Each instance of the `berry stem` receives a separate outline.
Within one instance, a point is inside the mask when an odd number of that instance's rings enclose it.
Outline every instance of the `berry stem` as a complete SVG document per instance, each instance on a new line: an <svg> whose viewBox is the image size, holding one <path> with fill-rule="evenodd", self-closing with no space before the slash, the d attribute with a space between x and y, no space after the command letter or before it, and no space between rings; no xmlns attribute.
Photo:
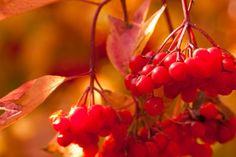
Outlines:
<svg viewBox="0 0 236 157"><path fill-rule="evenodd" d="M214 47L219 47L216 43L210 36L207 32L202 29L195 24L190 24L191 27L201 33Z"/></svg>
<svg viewBox="0 0 236 157"><path fill-rule="evenodd" d="M123 13L124 18L123 16L125 24L128 28L130 26L129 21L127 10L126 0L120 0L123 12Z"/></svg>
<svg viewBox="0 0 236 157"><path fill-rule="evenodd" d="M166 20L168 25L168 28L170 33L173 32L174 29L173 26L170 16L169 11L167 6L165 10L165 12L164 10ZM166 0L162 0L162 4L164 5L168 5L167 4ZM172 38L176 37L174 35L173 34Z"/></svg>
<svg viewBox="0 0 236 157"><path fill-rule="evenodd" d="M95 69L95 63L96 47L95 43L96 37L96 26L99 14L104 5L105 5L112 0L105 0L101 2L98 6L93 19L91 34L90 42L91 44L91 48L90 65L90 91L91 97L90 106L92 102L93 105L94 103L94 90L93 92L94 88L94 81L96 80Z"/></svg>
<svg viewBox="0 0 236 157"><path fill-rule="evenodd" d="M189 26L188 23L185 23L185 24L179 37L178 42L176 47L179 52L181 45L181 44L183 40L184 36L185 33Z"/></svg>
<svg viewBox="0 0 236 157"><path fill-rule="evenodd" d="M163 49L166 44L170 39L171 37L172 39L172 36L176 34L176 33L182 29L183 25L181 25L178 27L168 35L168 36L163 42L160 46L158 50L157 49L157 53L158 53Z"/></svg>
<svg viewBox="0 0 236 157"><path fill-rule="evenodd" d="M184 19L185 23L189 23L190 21L189 13L187 0L181 0L182 4L183 11L184 15Z"/></svg>

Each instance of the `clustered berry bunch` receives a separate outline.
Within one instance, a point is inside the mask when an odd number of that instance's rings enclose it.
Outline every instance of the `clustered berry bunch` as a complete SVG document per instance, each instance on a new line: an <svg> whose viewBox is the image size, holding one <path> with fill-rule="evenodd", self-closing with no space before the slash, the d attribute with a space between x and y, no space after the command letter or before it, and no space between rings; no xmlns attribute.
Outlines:
<svg viewBox="0 0 236 157"><path fill-rule="evenodd" d="M236 133L236 117L230 117L229 119L225 119L220 111L217 109L215 104L208 102L201 105L200 109L192 112L186 111L174 118L161 121L155 123L149 127L140 127L137 135L127 135L126 138L116 137L112 135L106 137L104 144L102 145L102 149L99 155L103 157L173 157L190 155L193 157L212 157L212 150L210 145L216 142L224 143L229 141L233 139ZM201 140L201 143L198 141Z"/></svg>
<svg viewBox="0 0 236 157"><path fill-rule="evenodd" d="M104 98L103 89L97 80L95 74L94 65L91 64L90 77L90 86L85 92L85 103L81 103L77 106L72 108L68 114L62 111L58 111L51 116L51 122L55 130L58 131L57 141L60 145L65 147L72 143L76 144L83 148L85 157L179 157L183 156L202 157L211 157L213 153L211 146L216 142L225 143L233 139L236 134L236 117L228 111L226 114L226 107L222 104L218 98L219 95L228 95L234 90L236 90L236 58L226 51L218 47L208 34L200 28L192 24L189 17L189 13L193 0L187 6L187 0L181 0L184 13L184 21L180 26L173 30L160 46L157 52L151 51L145 54L134 55L129 62L130 73L125 76L125 86L131 92L134 102L135 111L132 113L128 110L115 110L112 106L96 105L94 102L94 90L98 92ZM199 48L196 41L193 29L201 33L214 46L210 48ZM185 33L188 33L188 40L185 47L181 46ZM91 96L90 105L86 105L88 93ZM94 86L94 81L99 85L100 91ZM94 55L91 55L91 61L93 62ZM170 45L167 43L172 37Z"/></svg>
<svg viewBox="0 0 236 157"><path fill-rule="evenodd" d="M60 110L51 115L50 118L53 128L58 131L57 140L58 144L64 147L68 146L72 143L77 144L83 148L84 153L85 157L93 157L97 154L98 150L98 146L99 138L105 137L111 134L115 137L119 138L123 138L126 136L127 130L129 126L132 121L132 117L129 111L120 111L116 112L115 110L110 107L95 104L88 108L85 106L73 107L68 114Z"/></svg>
<svg viewBox="0 0 236 157"><path fill-rule="evenodd" d="M235 58L230 54L221 50L222 49L215 47L206 49L204 48L199 48L194 50L193 53L186 52L174 51L170 53L162 52L155 54L152 52L145 55L137 55L132 58L129 65L131 70L131 74L127 75L125 80L126 86L134 95L138 96L147 94L152 93L154 89L159 89L157 88L163 87L165 96L169 98L174 98L180 94L182 98L185 102L191 102L195 100L197 96L197 92L201 90L208 96L227 95L236 89L236 73Z"/></svg>

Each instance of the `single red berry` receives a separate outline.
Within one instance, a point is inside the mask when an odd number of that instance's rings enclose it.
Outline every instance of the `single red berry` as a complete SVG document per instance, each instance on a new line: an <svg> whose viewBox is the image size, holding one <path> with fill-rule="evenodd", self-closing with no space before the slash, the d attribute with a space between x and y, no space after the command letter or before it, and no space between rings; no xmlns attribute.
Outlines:
<svg viewBox="0 0 236 157"><path fill-rule="evenodd" d="M190 103L188 102L193 102L197 97L197 91L196 87L187 87L183 89L182 89L181 93L181 97L184 101Z"/></svg>
<svg viewBox="0 0 236 157"><path fill-rule="evenodd" d="M235 69L234 59L229 57L225 58L222 60L223 69L227 71L233 72Z"/></svg>
<svg viewBox="0 0 236 157"><path fill-rule="evenodd" d="M160 133L155 134L152 138L153 140L156 144L158 148L158 149L162 150L167 146L168 142L168 135Z"/></svg>
<svg viewBox="0 0 236 157"><path fill-rule="evenodd" d="M206 130L205 126L203 126L205 125L199 122L195 121L196 122L192 122L190 127L191 133L194 137L201 137L205 136Z"/></svg>
<svg viewBox="0 0 236 157"><path fill-rule="evenodd" d="M56 131L60 132L64 132L69 130L70 126L70 122L68 118L63 116L59 116L59 117L54 118L52 122L53 127Z"/></svg>
<svg viewBox="0 0 236 157"><path fill-rule="evenodd" d="M83 148L84 156L85 157L95 157L98 151L98 146L97 145L93 145L91 146L90 146Z"/></svg>
<svg viewBox="0 0 236 157"><path fill-rule="evenodd" d="M148 151L145 144L140 141L135 141L135 142L128 146L128 148L127 152L129 157L147 157Z"/></svg>
<svg viewBox="0 0 236 157"><path fill-rule="evenodd" d="M218 93L219 94L224 95L228 95L232 92L233 88L233 75L231 73L227 72L222 72L220 73L219 73L215 79L215 85L216 85L215 87Z"/></svg>
<svg viewBox="0 0 236 157"><path fill-rule="evenodd" d="M155 52L151 50L152 51L147 52L145 55L146 58L152 58L155 53Z"/></svg>
<svg viewBox="0 0 236 157"><path fill-rule="evenodd" d="M143 94L147 94L153 91L154 87L153 82L151 78L145 75L141 75L137 80L136 85L136 87L139 93Z"/></svg>
<svg viewBox="0 0 236 157"><path fill-rule="evenodd" d="M76 134L86 131L88 122L88 118L87 109L86 107L74 107L76 108L72 108L69 114L70 116L71 131Z"/></svg>
<svg viewBox="0 0 236 157"><path fill-rule="evenodd" d="M92 105L89 109L88 113L87 122L87 126L86 131L93 133L97 133L101 130L104 125L104 118L103 120L104 112L104 107L101 105Z"/></svg>
<svg viewBox="0 0 236 157"><path fill-rule="evenodd" d="M229 128L224 126L220 126L220 127L217 134L218 138L217 138L220 143L225 143L233 139L235 135L234 132L234 130L232 130Z"/></svg>
<svg viewBox="0 0 236 157"><path fill-rule="evenodd" d="M125 111L120 111L117 113L119 116L119 118L120 122L125 124L130 125L132 123L133 119L132 114L127 110L123 110Z"/></svg>
<svg viewBox="0 0 236 157"><path fill-rule="evenodd" d="M148 64L143 67L141 72L140 73L140 74L145 75L147 75L153 70L154 66L153 64Z"/></svg>
<svg viewBox="0 0 236 157"><path fill-rule="evenodd" d="M212 59L216 60L217 62L221 62L222 58L222 52L220 48L214 47L209 48L207 49Z"/></svg>
<svg viewBox="0 0 236 157"><path fill-rule="evenodd" d="M172 84L168 85L165 85L164 88L164 95L168 98L172 99L176 97L181 91L181 86L178 84Z"/></svg>
<svg viewBox="0 0 236 157"><path fill-rule="evenodd" d="M156 157L158 154L158 148L156 144L153 142L149 141L145 143L147 150L148 154L147 152L148 155L146 156L151 157Z"/></svg>
<svg viewBox="0 0 236 157"><path fill-rule="evenodd" d="M197 144L192 145L191 154L192 157L212 157L212 155L213 153L211 148L209 144L199 144L195 143Z"/></svg>
<svg viewBox="0 0 236 157"><path fill-rule="evenodd" d="M168 54L166 55L164 60L163 63L166 68L169 68L172 63L176 62L177 58L177 52L172 52L174 53Z"/></svg>
<svg viewBox="0 0 236 157"><path fill-rule="evenodd" d="M193 53L193 57L196 58L198 58L205 61L208 60L209 60L210 56L210 54L207 49L203 48L197 48L199 49L195 49Z"/></svg>
<svg viewBox="0 0 236 157"><path fill-rule="evenodd" d="M153 59L153 64L157 65L161 64L164 60L165 56L166 58L167 53L163 52L159 52L161 53L157 53Z"/></svg>
<svg viewBox="0 0 236 157"><path fill-rule="evenodd" d="M175 62L171 64L169 68L169 75L174 79L178 81L182 81L187 79L188 73L186 64L182 62Z"/></svg>
<svg viewBox="0 0 236 157"><path fill-rule="evenodd" d="M152 116L156 116L162 113L164 109L164 104L162 98L158 97L153 97L155 98L151 98L147 100L144 104L144 109L148 114Z"/></svg>
<svg viewBox="0 0 236 157"><path fill-rule="evenodd" d="M166 151L169 156L170 154L170 157L176 157L180 155L180 149L181 147L179 143L172 141L170 141L167 146L165 151Z"/></svg>
<svg viewBox="0 0 236 157"><path fill-rule="evenodd" d="M235 135L236 133L236 117L234 116L232 117L230 117L227 122L228 127L232 129L234 132Z"/></svg>
<svg viewBox="0 0 236 157"><path fill-rule="evenodd" d="M135 78L135 75L131 74L129 74L125 76L125 82L124 80L125 84L125 86L129 91L132 87L131 88L132 84L132 79Z"/></svg>
<svg viewBox="0 0 236 157"><path fill-rule="evenodd" d="M69 145L70 145L73 140L73 135L71 133L67 132L63 133L60 133L57 137L57 141L59 145L65 147Z"/></svg>
<svg viewBox="0 0 236 157"><path fill-rule="evenodd" d="M219 112L218 113L218 109L217 109L215 104L209 102L209 103L202 104L200 108L200 114L203 116L207 119L215 119Z"/></svg>
<svg viewBox="0 0 236 157"><path fill-rule="evenodd" d="M129 66L132 72L134 73L138 73L143 67L143 66L147 64L148 60L148 58L143 57L145 56L139 55L135 55L137 56L133 56L130 61L129 64Z"/></svg>
<svg viewBox="0 0 236 157"><path fill-rule="evenodd" d="M156 67L152 70L151 77L154 83L160 85L166 84L169 80L170 78L167 68L163 66L158 66Z"/></svg>

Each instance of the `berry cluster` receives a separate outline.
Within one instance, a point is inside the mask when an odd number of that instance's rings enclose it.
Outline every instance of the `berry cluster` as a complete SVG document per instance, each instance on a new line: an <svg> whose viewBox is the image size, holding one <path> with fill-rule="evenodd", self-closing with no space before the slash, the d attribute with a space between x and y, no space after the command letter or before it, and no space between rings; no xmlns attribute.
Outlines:
<svg viewBox="0 0 236 157"><path fill-rule="evenodd" d="M206 49L202 48L195 49L192 53L187 52L183 53L179 51L174 51L170 53L162 52L155 54L152 52L146 54L145 56L139 55L134 56L131 60L129 66L131 70L131 74L128 74L125 79L125 83L127 88L133 93L131 94L138 96L142 95L146 95L153 92L153 90L158 88L163 87L165 96L169 98L174 98L180 94L182 98L185 102L191 102L195 100L197 95L197 92L201 90L208 96L227 95L236 89L236 73L235 58L228 53L223 51L220 48L214 47Z"/></svg>
<svg viewBox="0 0 236 157"><path fill-rule="evenodd" d="M118 138L113 135L108 136L105 140L99 153L99 157L170 157L185 156L189 155L193 157L212 157L212 152L211 145L215 142L225 143L233 139L236 133L236 117L233 117L226 119L223 117L221 112L217 109L215 104L209 102L202 104L200 108L192 113L187 110L185 112L174 118L158 122L153 125L149 127L140 127L138 132L136 135L128 134L125 138L120 137Z"/></svg>
<svg viewBox="0 0 236 157"><path fill-rule="evenodd" d="M51 115L50 119L53 127L58 133L57 140L58 144L64 147L68 146L72 143L77 144L83 148L84 153L85 157L93 157L97 154L98 150L98 143L100 137L105 137L111 134L115 137L119 138L123 138L126 136L127 130L129 126L132 121L132 117L129 111L119 111L117 112L110 107L106 107L101 105L93 105L89 108L83 106L71 108L71 110L68 114L60 110Z"/></svg>

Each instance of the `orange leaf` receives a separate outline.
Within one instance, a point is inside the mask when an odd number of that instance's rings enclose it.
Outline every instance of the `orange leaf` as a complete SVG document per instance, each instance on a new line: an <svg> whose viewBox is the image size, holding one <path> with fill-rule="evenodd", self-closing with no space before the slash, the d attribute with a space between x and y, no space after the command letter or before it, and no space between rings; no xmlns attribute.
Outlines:
<svg viewBox="0 0 236 157"><path fill-rule="evenodd" d="M59 0L0 0L0 20L2 20L8 17L10 17L14 15L32 10L49 4L54 2L61 1Z"/></svg>
<svg viewBox="0 0 236 157"><path fill-rule="evenodd" d="M70 79L65 77L59 76L55 76L47 75L27 82L11 92L4 97L0 99L0 109L2 112L0 115L0 130L10 125L17 120L22 117L25 116L31 112L47 98L57 87L66 81Z"/></svg>
<svg viewBox="0 0 236 157"><path fill-rule="evenodd" d="M148 0L143 3L143 5L137 11L133 19L134 20L131 26L127 27L123 21L114 17L110 16L109 19L111 23L111 32L108 37L107 42L107 48L106 46L108 56L110 60L117 70L121 73L125 75L128 71L128 64L130 59L133 54L141 53L151 36L153 32L157 22L163 12L165 8L165 6L164 6L150 17L145 23L144 21L149 7L150 1Z"/></svg>
<svg viewBox="0 0 236 157"><path fill-rule="evenodd" d="M135 103L132 97L124 94L123 93L113 92L108 90L104 90L103 93L104 97L105 95L105 100L103 97L102 102L103 100L102 104L109 106L113 106L111 107L117 110L124 110L122 109L128 110L132 113L134 113L135 107Z"/></svg>

